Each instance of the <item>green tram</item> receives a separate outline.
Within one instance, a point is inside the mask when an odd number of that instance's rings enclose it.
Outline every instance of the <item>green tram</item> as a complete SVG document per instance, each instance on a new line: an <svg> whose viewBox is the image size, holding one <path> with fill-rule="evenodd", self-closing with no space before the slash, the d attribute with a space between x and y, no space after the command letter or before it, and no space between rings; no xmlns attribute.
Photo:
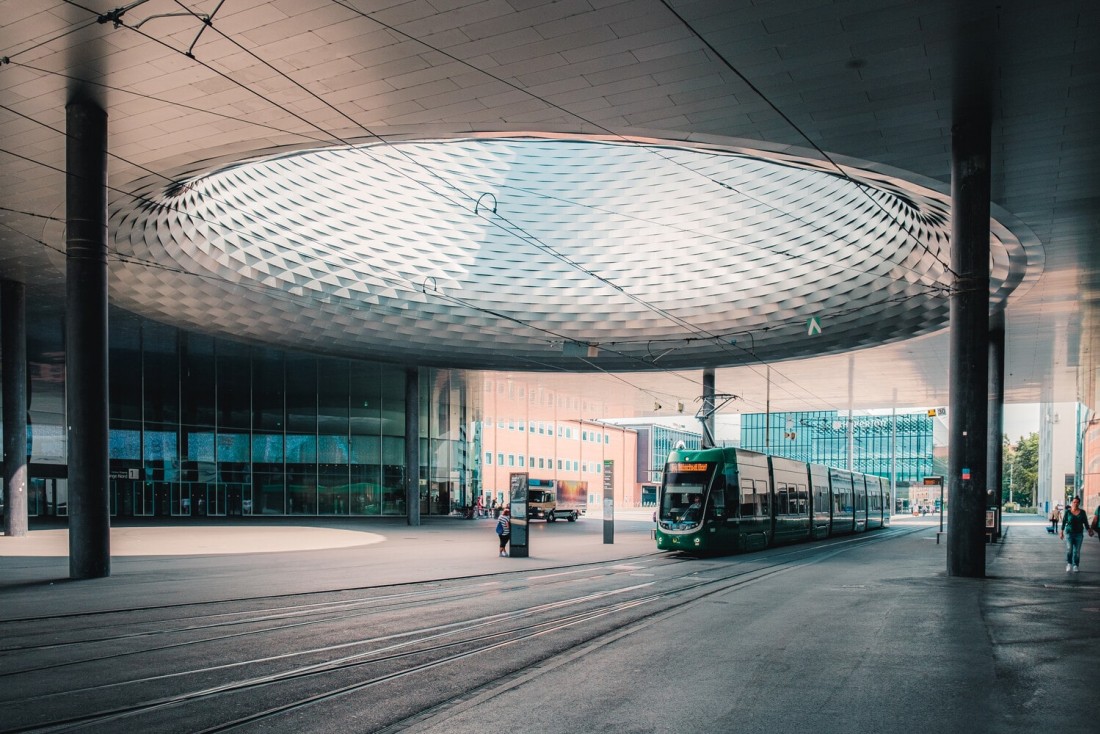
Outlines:
<svg viewBox="0 0 1100 734"><path fill-rule="evenodd" d="M890 525L891 497L887 479L734 448L714 448L698 450L675 450L668 457L658 498L656 538L658 549L698 552L732 552L758 550L774 545L862 532Z"/></svg>

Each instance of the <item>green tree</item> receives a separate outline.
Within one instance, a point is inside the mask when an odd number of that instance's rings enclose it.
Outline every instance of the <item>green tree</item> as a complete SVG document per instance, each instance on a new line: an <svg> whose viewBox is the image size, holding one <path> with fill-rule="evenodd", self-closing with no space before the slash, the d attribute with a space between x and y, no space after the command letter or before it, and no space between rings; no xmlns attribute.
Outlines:
<svg viewBox="0 0 1100 734"><path fill-rule="evenodd" d="M1038 475L1039 440L1037 432L1019 439L1015 445L1011 444L1007 436L1003 436L1002 445L1004 466L1002 480L1002 498L1004 502L1014 501L1026 507L1034 506Z"/></svg>

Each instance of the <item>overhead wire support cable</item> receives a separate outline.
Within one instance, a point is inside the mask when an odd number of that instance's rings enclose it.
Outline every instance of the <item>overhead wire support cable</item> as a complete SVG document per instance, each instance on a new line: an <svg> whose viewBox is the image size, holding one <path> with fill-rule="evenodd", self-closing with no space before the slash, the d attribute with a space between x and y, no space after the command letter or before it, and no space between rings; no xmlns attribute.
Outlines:
<svg viewBox="0 0 1100 734"><path fill-rule="evenodd" d="M361 125L338 108L334 107L325 100L243 46L234 39L218 30L208 18L204 18L191 11L194 16L204 23L204 27L212 28L230 42L310 95L331 109L339 113L358 127L385 144L393 145L388 140ZM581 272L584 272L599 279L606 284L627 295L642 305L656 313L672 320L690 331L701 334L710 339L718 339L717 335L700 328L648 303L644 299L630 294L620 286L586 269ZM310 126L318 129L344 144L353 147L350 143L339 136L314 125L304 118L252 89L238 82L230 76L198 60L194 59L212 72L238 85L263 99L276 108L284 111ZM547 252L557 257L564 257L552 248L546 245L516 225L509 223L513 229L509 230L502 227L505 231L511 231L514 236L518 231L527 236L524 238L528 243L545 248ZM130 28L148 39L185 56L188 54L141 30L128 25L119 16L120 26ZM437 178L445 185L454 188L449 182L441 178L433 170L414 160L415 164L427 171ZM571 267L582 268L576 263L565 260ZM470 198L469 194L460 190L456 190L459 194ZM746 351L739 347L739 351ZM442 196L441 191L436 193ZM508 221L502 217L502 221ZM81 7L75 3L71 4ZM723 344L722 348L727 349Z"/></svg>
<svg viewBox="0 0 1100 734"><path fill-rule="evenodd" d="M945 268L946 272L957 278L958 274L935 253L909 230L901 225L893 215L882 207L867 191L865 186L857 181L827 153L786 114L774 103L695 28L665 0L659 0L664 7L734 74L777 114L800 136L804 139L842 176L851 183L874 203L880 210L915 242Z"/></svg>
<svg viewBox="0 0 1100 734"><path fill-rule="evenodd" d="M637 140L626 136L574 111L568 109L546 98L533 93L529 89L475 65L421 39L415 37L384 21L341 0L332 0L336 4L349 10L387 30L467 67L495 81L508 86L552 108L560 111L622 142L651 153L665 161L672 164L727 190L735 192L783 216L820 231L822 226L805 221L802 217L759 200L750 194L714 177L699 171L669 156L663 154L660 147L642 144ZM921 244L915 236L872 199L872 203L879 208L896 227L911 240ZM907 270L924 279L926 275L900 263L890 263L895 266ZM866 194L861 184L841 170L847 180ZM693 29L678 16L676 17L698 37ZM752 88L762 99L771 104L759 91ZM701 42L706 43L705 39L699 38Z"/></svg>
<svg viewBox="0 0 1100 734"><path fill-rule="evenodd" d="M620 286L566 258L551 247L540 241L521 227L498 215L501 220L508 223L512 231L488 219L505 232L521 232L524 240L557 257L573 267L622 293L643 306L685 328L701 333L706 332L628 292ZM211 28L223 38L315 99L343 117L370 136L388 145L393 145L387 139L366 127L268 62L210 23ZM119 17L116 23L117 27L127 28L177 53L183 53L165 42L125 22ZM410 159L411 163L423 169L446 186L468 198L472 197L441 177L432 169L417 161ZM266 101L274 107L294 116L309 125L321 129L304 118L269 99L248 87L243 87ZM231 82L239 84L236 80L197 59L192 60ZM324 131L346 146L354 147L350 142L328 131ZM434 192L446 198L441 192ZM65 1L77 5L71 0ZM400 151L405 158L409 157Z"/></svg>

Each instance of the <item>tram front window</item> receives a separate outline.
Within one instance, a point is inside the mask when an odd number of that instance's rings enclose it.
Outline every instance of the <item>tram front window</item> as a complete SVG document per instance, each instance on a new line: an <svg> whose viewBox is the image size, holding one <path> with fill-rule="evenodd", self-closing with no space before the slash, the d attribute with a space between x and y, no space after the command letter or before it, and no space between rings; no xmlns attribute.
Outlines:
<svg viewBox="0 0 1100 734"><path fill-rule="evenodd" d="M662 498L659 519L663 521L678 523L684 521L698 521L701 517L702 498L703 490L702 485L684 485L666 488Z"/></svg>
<svg viewBox="0 0 1100 734"><path fill-rule="evenodd" d="M706 501L706 489L713 466L702 462L690 463L692 464L674 463L667 464L661 495L658 519L665 527L694 525L701 522Z"/></svg>

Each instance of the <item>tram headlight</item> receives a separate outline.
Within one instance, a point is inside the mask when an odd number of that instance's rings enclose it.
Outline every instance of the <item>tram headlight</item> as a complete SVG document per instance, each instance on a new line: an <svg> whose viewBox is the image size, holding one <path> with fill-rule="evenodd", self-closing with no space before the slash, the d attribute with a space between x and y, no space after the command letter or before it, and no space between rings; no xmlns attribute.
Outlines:
<svg viewBox="0 0 1100 734"><path fill-rule="evenodd" d="M701 538L695 536L694 541L694 545L697 547L701 545Z"/></svg>

